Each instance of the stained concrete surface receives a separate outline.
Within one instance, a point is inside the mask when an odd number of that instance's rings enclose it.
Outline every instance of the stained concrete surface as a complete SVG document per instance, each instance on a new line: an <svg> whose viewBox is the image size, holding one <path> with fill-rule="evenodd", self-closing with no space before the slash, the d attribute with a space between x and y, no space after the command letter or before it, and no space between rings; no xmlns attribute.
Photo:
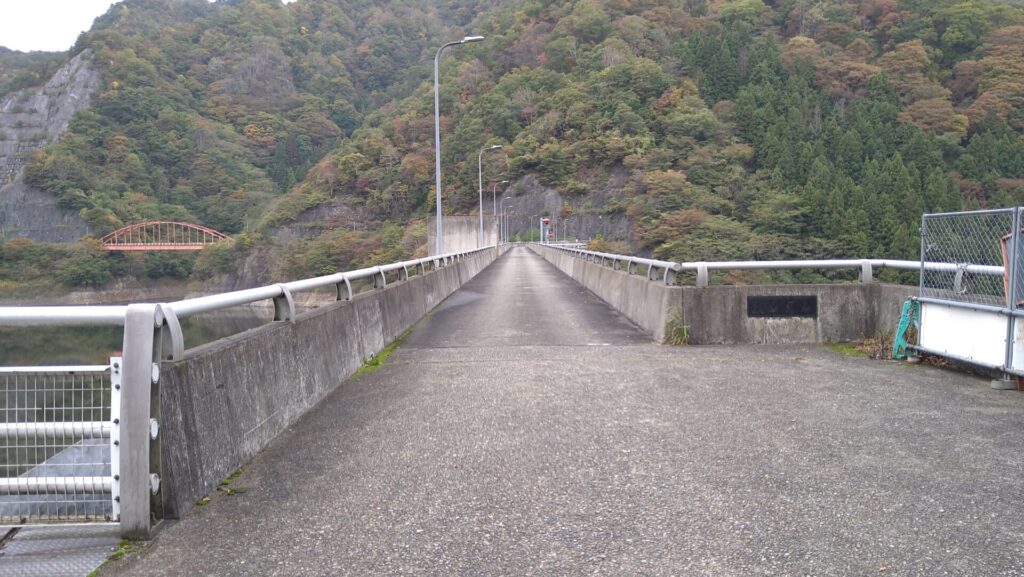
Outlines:
<svg viewBox="0 0 1024 577"><path fill-rule="evenodd" d="M101 575L314 575L578 575L792 576L923 575L1005 576L1024 575L1024 394L991 391L983 380L952 371L842 356L818 346L718 346L675 348L655 345L617 314L528 250L517 248L495 262L418 325L406 343L379 370L348 380L251 462L231 486L243 493L217 492L209 502L164 529L143 555L106 568Z"/></svg>

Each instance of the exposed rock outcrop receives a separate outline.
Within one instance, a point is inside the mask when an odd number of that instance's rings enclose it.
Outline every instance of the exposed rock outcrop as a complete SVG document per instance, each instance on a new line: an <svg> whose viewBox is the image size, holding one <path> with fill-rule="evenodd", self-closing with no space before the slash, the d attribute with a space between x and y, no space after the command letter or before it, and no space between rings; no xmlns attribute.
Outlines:
<svg viewBox="0 0 1024 577"><path fill-rule="evenodd" d="M9 95L0 102L0 238L25 237L38 241L53 242L69 242L78 239L88 232L86 225L77 215L59 210L53 195L26 185L23 181L23 171L33 151L56 141L67 128L74 113L89 104L90 98L100 83L100 74L92 65L90 51L84 51L73 58L55 74L44 86L22 90Z"/></svg>
<svg viewBox="0 0 1024 577"><path fill-rule="evenodd" d="M622 191L627 175L624 171L612 171L603 187L593 187L586 196L564 195L556 189L542 184L535 174L527 174L510 184L503 193L499 191L498 198L506 197L505 205L514 207L514 215L509 218L509 231L511 235L523 235L530 229L536 229L539 222L532 215L564 216L563 207L568 206L569 220L560 219L557 225L558 239L587 240L595 237L632 239L632 224L626 215L618 213L604 214L593 208L605 206L622 195ZM490 211L491 198L485 194L485 211Z"/></svg>

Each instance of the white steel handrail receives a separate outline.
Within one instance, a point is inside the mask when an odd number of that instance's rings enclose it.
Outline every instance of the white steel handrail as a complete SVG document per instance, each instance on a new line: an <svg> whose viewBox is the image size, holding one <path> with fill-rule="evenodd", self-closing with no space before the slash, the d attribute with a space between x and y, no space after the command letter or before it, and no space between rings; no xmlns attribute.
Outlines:
<svg viewBox="0 0 1024 577"><path fill-rule="evenodd" d="M0 367L0 375L15 374L66 374L89 373L103 373L111 369L108 365L70 365L66 366L10 366Z"/></svg>
<svg viewBox="0 0 1024 577"><path fill-rule="evenodd" d="M810 268L828 269L857 268L869 263L873 268L890 268L902 270L920 270L922 265L920 261L895 260L887 259L853 259L851 260L799 260L777 261L746 261L691 263L679 263L681 270L697 270L701 264L706 266L708 270L780 270ZM970 273L984 275L1002 276L1004 272L1003 267L999 266L947 263L936 262L924 262L925 270L950 272L962 269Z"/></svg>
<svg viewBox="0 0 1024 577"><path fill-rule="evenodd" d="M108 476L75 476L61 477L51 476L29 477L0 478L0 495L38 494L61 493L67 494L98 493L110 493L112 489L112 478Z"/></svg>
<svg viewBox="0 0 1024 577"><path fill-rule="evenodd" d="M714 270L783 270L806 269L841 269L846 268L861 269L861 282L871 282L873 269L878 268L919 271L923 268L927 271L952 272L961 271L972 274L995 276L1001 276L1005 273L1003 267L999 266L937 262L927 262L889 259L836 259L814 260L747 261L675 262L560 246L537 245L569 253L579 258L611 263L614 267L622 262L628 264L627 272L632 273L634 265L639 265L649 268L648 279L655 280L651 270L664 270L663 280L667 283L674 282L675 273L686 271L698 272L697 286L707 286L708 281L707 272Z"/></svg>
<svg viewBox="0 0 1024 577"><path fill-rule="evenodd" d="M112 423L105 421L83 421L79 422L28 422L0 423L0 439L26 439L36 437L41 437L49 439L63 437L90 438L109 438L112 430Z"/></svg>
<svg viewBox="0 0 1024 577"><path fill-rule="evenodd" d="M306 279L177 301L163 305L179 319L198 314L285 297L287 293L297 293L364 279L375 279L391 272L399 271L401 275L407 275L409 270L429 265L435 268L474 254L496 248L492 246L467 251L450 253ZM80 305L76 306L24 306L0 307L0 326L71 326L124 325L127 306L111 306Z"/></svg>
<svg viewBox="0 0 1024 577"><path fill-rule="evenodd" d="M83 305L79 306L44 306L0 307L0 326L90 326L107 325L120 326L124 324L126 306L96 306Z"/></svg>

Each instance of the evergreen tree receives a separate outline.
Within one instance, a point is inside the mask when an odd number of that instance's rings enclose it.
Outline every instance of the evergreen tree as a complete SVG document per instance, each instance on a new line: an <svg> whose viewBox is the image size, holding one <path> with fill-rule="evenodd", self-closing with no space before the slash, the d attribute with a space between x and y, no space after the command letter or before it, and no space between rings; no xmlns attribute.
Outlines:
<svg viewBox="0 0 1024 577"><path fill-rule="evenodd" d="M706 66L702 68L701 88L702 96L710 105L722 100L729 100L735 97L739 84L739 72L736 59L725 40L721 38L718 42L717 49Z"/></svg>

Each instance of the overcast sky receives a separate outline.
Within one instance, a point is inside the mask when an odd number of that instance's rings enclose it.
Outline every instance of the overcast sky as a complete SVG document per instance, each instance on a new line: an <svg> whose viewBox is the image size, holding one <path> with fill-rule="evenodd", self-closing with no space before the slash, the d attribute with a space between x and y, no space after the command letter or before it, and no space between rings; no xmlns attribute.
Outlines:
<svg viewBox="0 0 1024 577"><path fill-rule="evenodd" d="M89 29L94 19L106 12L116 0L0 0L0 46L22 51L44 50L49 51L64 51L72 46L80 33ZM295 0L284 0L288 3Z"/></svg>

